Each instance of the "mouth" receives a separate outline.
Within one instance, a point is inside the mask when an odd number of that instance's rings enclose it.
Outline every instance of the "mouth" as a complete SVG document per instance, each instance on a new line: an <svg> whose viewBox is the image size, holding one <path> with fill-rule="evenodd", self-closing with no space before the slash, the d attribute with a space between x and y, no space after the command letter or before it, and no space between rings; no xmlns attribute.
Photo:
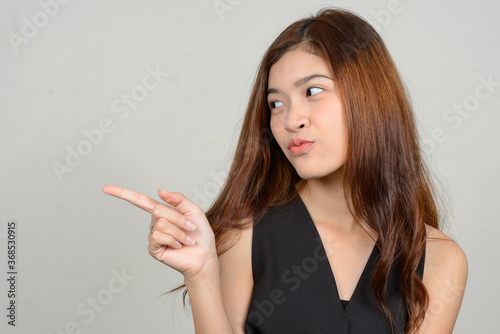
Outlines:
<svg viewBox="0 0 500 334"><path fill-rule="evenodd" d="M288 149L290 149L295 146L300 146L304 144L311 143L313 142L311 141L300 138L292 138L289 142L287 146Z"/></svg>
<svg viewBox="0 0 500 334"><path fill-rule="evenodd" d="M289 150L292 155L297 155L305 153L309 150L314 143L309 141L307 142L305 142L299 145L293 145L289 147Z"/></svg>

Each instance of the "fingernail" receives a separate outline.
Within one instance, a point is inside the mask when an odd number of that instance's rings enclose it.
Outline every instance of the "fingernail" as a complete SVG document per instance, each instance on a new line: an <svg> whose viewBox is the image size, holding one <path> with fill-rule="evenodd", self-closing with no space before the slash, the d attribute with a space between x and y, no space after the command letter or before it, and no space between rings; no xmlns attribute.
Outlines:
<svg viewBox="0 0 500 334"><path fill-rule="evenodd" d="M176 246L177 248L181 248L182 246L182 244L178 241L176 241Z"/></svg>
<svg viewBox="0 0 500 334"><path fill-rule="evenodd" d="M193 223L188 220L186 220L185 224L188 229L193 230L197 227L193 224Z"/></svg>
<svg viewBox="0 0 500 334"><path fill-rule="evenodd" d="M189 236L186 236L186 242L191 245L192 245L196 242Z"/></svg>

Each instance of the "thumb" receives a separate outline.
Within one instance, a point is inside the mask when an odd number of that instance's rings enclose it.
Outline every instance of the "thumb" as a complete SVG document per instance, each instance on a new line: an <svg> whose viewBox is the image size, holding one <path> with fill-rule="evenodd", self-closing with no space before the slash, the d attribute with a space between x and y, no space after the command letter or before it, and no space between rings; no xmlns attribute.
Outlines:
<svg viewBox="0 0 500 334"><path fill-rule="evenodd" d="M169 192L162 189L158 189L158 194L161 199L174 207L178 210L184 215L200 214L204 214L204 212L198 205L191 201L180 192Z"/></svg>

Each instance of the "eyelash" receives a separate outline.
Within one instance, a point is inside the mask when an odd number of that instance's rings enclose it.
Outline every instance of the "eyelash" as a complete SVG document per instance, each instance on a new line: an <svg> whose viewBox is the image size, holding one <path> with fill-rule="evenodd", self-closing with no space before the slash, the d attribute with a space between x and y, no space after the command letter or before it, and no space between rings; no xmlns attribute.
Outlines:
<svg viewBox="0 0 500 334"><path fill-rule="evenodd" d="M312 89L317 89L321 90L321 91L317 93L312 95L312 94L310 95L306 93L306 95L307 97L315 95L319 93L324 90L324 89L317 87L310 87L305 91L308 92ZM282 103L283 102L279 101L275 100L277 101L270 101L268 104L268 105L271 110L277 108L279 108L272 105L278 102Z"/></svg>

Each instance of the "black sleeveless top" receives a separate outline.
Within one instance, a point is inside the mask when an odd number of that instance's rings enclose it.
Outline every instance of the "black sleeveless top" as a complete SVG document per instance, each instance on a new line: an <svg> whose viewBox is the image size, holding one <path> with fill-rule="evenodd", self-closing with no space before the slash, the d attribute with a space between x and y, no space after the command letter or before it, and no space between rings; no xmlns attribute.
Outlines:
<svg viewBox="0 0 500 334"><path fill-rule="evenodd" d="M297 196L294 200L279 208L268 209L262 219L253 229L252 252L252 265L254 285L253 292L245 324L245 334L322 334L326 333L359 334L382 334L391 333L390 325L383 311L379 309L370 289L369 280L379 259L380 251L376 244L372 251L350 300L342 302L339 297L335 280L318 231L301 198ZM396 333L403 333L407 318L407 314L404 302L398 291L399 266L395 264L391 269L387 286L387 294L386 301L397 324ZM424 250L417 271L418 275L422 279L425 257Z"/></svg>

